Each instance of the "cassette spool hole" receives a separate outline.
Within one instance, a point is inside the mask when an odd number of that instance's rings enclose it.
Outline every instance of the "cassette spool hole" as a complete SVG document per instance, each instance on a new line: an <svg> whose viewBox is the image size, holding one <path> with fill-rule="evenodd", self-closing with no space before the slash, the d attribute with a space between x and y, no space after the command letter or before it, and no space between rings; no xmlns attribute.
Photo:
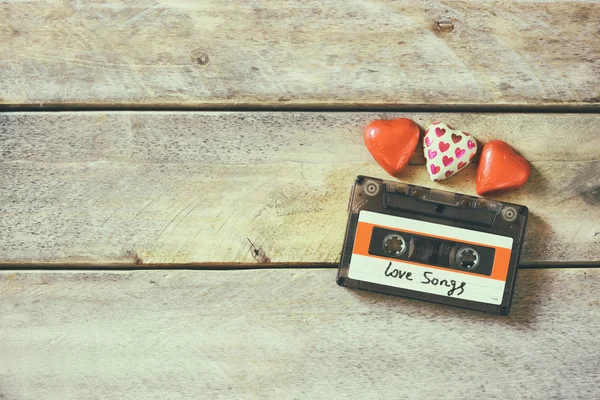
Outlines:
<svg viewBox="0 0 600 400"><path fill-rule="evenodd" d="M457 252L456 257L457 262L460 267L466 270L472 270L476 268L479 264L480 259L479 254L475 249L468 247L463 247Z"/></svg>
<svg viewBox="0 0 600 400"><path fill-rule="evenodd" d="M400 256L405 252L407 248L405 239L400 235L395 233L391 233L386 236L383 241L383 245L384 251L392 256Z"/></svg>

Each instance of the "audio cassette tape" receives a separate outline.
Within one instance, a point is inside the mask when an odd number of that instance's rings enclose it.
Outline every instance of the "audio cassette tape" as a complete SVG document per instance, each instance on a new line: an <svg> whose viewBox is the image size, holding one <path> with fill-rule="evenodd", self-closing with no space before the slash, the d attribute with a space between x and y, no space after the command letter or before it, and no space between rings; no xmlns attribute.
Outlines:
<svg viewBox="0 0 600 400"><path fill-rule="evenodd" d="M348 207L349 217L338 275L337 283L342 286L414 298L504 315L509 314L529 209L525 206L374 178L359 176L353 185Z"/></svg>

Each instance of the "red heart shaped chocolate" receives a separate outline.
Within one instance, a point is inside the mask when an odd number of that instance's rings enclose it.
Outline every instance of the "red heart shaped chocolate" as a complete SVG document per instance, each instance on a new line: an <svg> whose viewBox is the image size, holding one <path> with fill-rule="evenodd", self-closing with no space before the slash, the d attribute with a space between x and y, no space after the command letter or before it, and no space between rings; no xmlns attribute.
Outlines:
<svg viewBox="0 0 600 400"><path fill-rule="evenodd" d="M476 192L480 195L484 195L496 191L517 189L523 186L527 181L530 175L530 165L523 157L518 154L506 143L499 140L488 142L483 148L476 176Z"/></svg>
<svg viewBox="0 0 600 400"><path fill-rule="evenodd" d="M418 125L412 120L404 118L389 120L376 120L372 122L366 127L364 135L364 141L366 146L374 158L378 163L386 172L395 177L399 176L400 172L408 163L415 150L420 137L420 133Z"/></svg>

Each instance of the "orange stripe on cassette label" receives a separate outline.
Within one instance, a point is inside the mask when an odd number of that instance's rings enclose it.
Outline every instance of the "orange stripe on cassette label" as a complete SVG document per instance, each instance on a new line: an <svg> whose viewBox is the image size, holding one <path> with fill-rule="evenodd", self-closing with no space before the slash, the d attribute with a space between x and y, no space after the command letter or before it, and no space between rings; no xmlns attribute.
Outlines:
<svg viewBox="0 0 600 400"><path fill-rule="evenodd" d="M393 259L369 254L369 249L373 228L377 226L381 228L388 229L426 236L434 238L453 241L460 240L461 243L472 244L489 247L489 245L469 241L465 241L457 238L452 238L413 231L363 222L358 222L353 250L353 254L361 255L381 259ZM492 279L502 281L506 281L510 261L511 249L500 247L491 246L495 251L495 257L491 276L486 276L469 272L456 270L452 269L451 272L475 276L488 279ZM450 271L446 268L438 267L406 260L395 260L395 261L413 265L441 270Z"/></svg>

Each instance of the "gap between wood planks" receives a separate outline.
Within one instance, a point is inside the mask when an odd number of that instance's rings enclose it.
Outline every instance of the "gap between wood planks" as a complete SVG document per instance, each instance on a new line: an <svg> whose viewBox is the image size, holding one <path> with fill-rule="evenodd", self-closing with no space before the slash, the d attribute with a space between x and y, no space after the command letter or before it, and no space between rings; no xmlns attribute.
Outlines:
<svg viewBox="0 0 600 400"><path fill-rule="evenodd" d="M475 104L454 104L442 105L420 104L382 104L336 103L292 104L282 104L262 105L250 104L224 105L204 104L189 105L153 104L149 105L139 104L77 104L43 103L38 105L22 104L0 104L0 112L115 112L119 111L128 112L136 111L155 112L296 112L429 112L484 113L545 113L579 114L600 113L600 104L592 103L559 104L555 105L503 104L491 105Z"/></svg>
<svg viewBox="0 0 600 400"><path fill-rule="evenodd" d="M168 263L141 265L123 264L102 265L82 264L33 264L0 264L0 271L20 272L25 271L64 271L73 272L82 271L91 272L114 271L137 271L168 270L211 271L261 270L280 269L338 269L338 263L267 263L263 264L259 263L254 264L248 263L196 263L174 264ZM519 269L556 269L565 268L569 269L582 268L600 268L600 262L587 262L581 263L557 262L547 263L527 263L519 265Z"/></svg>

